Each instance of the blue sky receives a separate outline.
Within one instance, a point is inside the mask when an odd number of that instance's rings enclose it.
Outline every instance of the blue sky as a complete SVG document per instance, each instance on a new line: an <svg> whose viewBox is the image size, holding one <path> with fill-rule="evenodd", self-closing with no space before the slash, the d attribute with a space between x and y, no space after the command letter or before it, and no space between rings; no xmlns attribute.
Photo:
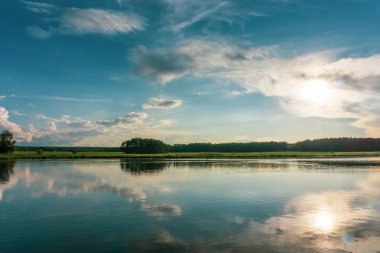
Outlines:
<svg viewBox="0 0 380 253"><path fill-rule="evenodd" d="M136 136L156 138L169 143L249 141L277 140L294 141L310 138L348 136L367 137L379 137L380 131L380 14L380 2L373 0L328 0L323 1L279 0L224 1L204 0L80 0L30 1L0 0L0 128L12 130L21 145L35 145L118 146L122 141Z"/></svg>

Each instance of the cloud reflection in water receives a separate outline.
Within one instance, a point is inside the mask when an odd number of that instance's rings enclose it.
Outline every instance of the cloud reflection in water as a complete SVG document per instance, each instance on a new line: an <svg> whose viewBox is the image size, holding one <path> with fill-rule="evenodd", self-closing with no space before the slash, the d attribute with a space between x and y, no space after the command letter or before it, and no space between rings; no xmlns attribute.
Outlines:
<svg viewBox="0 0 380 253"><path fill-rule="evenodd" d="M166 163L162 162L140 164L123 161L119 164L114 162L74 162L59 163L63 168L54 169L54 163L41 163L45 167L41 169L37 163L21 163L11 170L2 171L2 181L0 185L0 196L4 196L2 201L17 201L17 195L13 199L7 198L8 192L12 193L12 189L21 185L29 189L28 193L35 199L47 194L55 194L60 197L95 192L106 192L127 200L136 202L140 208L136 210L150 219L160 220L155 225L158 232L149 237L133 238L128 241L131 252L225 252L353 252L376 253L380 250L380 171L375 169L361 172L360 180L352 187L345 189L328 189L324 191L304 191L283 203L281 211L265 218L258 218L254 215L245 217L238 213L240 206L233 208L232 219L226 219L222 230L217 229L206 236L202 232L208 224L201 224L199 228L194 225L201 217L195 212L205 204L215 208L213 213L206 213L207 218L212 220L225 211L218 206L218 199L207 198L214 186L221 186L219 196L222 200L224 194L236 190L225 185L231 180L237 188L243 177L253 179L262 174L274 176L265 178L268 184L277 176L272 173L286 173L286 169L297 174L303 165L294 161L281 163L276 160L272 172L268 161L259 161L256 171L253 162L244 162L242 167L235 161L219 166L222 162L203 164L199 162ZM161 222L160 217L178 218L185 216L190 220L192 235L186 238L173 228L164 228L166 219ZM211 190L200 196L188 195L199 186ZM186 208L169 196L190 197ZM326 173L318 167L318 170L311 173ZM234 194L228 194L228 199L234 198ZM260 205L256 203L254 208L261 209ZM208 176L212 176L215 181L211 180ZM251 188L250 184L242 185ZM183 187L181 192L178 187Z"/></svg>

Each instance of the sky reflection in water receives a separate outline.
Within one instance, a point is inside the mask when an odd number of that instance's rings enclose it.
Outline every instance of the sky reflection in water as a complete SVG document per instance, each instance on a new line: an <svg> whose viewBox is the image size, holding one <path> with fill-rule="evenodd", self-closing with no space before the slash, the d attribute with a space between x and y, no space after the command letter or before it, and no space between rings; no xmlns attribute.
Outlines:
<svg viewBox="0 0 380 253"><path fill-rule="evenodd" d="M0 162L0 241L3 252L22 252L28 250L47 252L79 251L85 249L95 252L295 252L380 252L380 159L337 159L333 160L264 160L152 161L140 163L114 160L48 161L31 161L12 163Z"/></svg>

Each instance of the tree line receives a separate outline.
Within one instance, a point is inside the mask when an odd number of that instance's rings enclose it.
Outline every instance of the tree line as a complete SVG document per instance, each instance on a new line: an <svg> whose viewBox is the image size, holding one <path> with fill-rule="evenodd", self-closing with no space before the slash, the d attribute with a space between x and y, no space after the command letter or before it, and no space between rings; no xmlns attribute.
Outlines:
<svg viewBox="0 0 380 253"><path fill-rule="evenodd" d="M186 152L218 152L229 153L234 152L238 153L243 152L274 152L293 151L316 152L347 152L370 151L380 151L380 138L361 138L343 137L341 138L326 138L300 141L295 143L279 142L274 141L266 142L225 143L220 143L216 144L210 143L199 143L179 144L169 145L159 140L139 138L134 138L130 140L123 142L121 146L121 150L126 153L164 153L171 152L175 153Z"/></svg>
<svg viewBox="0 0 380 253"><path fill-rule="evenodd" d="M211 152L232 153L255 152L274 152L293 151L316 152L347 152L370 151L380 151L380 138L354 138L350 137L334 138L325 138L301 141L294 143L270 141L271 142L254 142L216 143L199 143L179 144L169 145L160 140L145 138L134 138L122 142L121 147L25 147L16 147L16 142L13 137L13 134L9 131L5 130L0 133L0 153L9 153L15 150L24 151L34 151L38 150L49 151L90 152L114 152L121 151L125 153L136 154L173 153L192 152Z"/></svg>

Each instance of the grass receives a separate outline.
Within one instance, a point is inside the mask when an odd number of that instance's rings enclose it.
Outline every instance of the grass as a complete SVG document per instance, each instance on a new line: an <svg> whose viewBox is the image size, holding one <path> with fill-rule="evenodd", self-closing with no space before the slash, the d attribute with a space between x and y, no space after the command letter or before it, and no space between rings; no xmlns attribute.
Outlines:
<svg viewBox="0 0 380 253"><path fill-rule="evenodd" d="M113 158L164 158L168 159L185 158L239 158L265 158L269 159L274 158L327 158L350 157L373 157L380 156L380 152L259 152L237 153L176 153L154 154L125 154L121 152L78 152L76 153L59 151L57 152L45 151L39 154L35 151L19 151L9 154L0 154L0 159L80 159Z"/></svg>

